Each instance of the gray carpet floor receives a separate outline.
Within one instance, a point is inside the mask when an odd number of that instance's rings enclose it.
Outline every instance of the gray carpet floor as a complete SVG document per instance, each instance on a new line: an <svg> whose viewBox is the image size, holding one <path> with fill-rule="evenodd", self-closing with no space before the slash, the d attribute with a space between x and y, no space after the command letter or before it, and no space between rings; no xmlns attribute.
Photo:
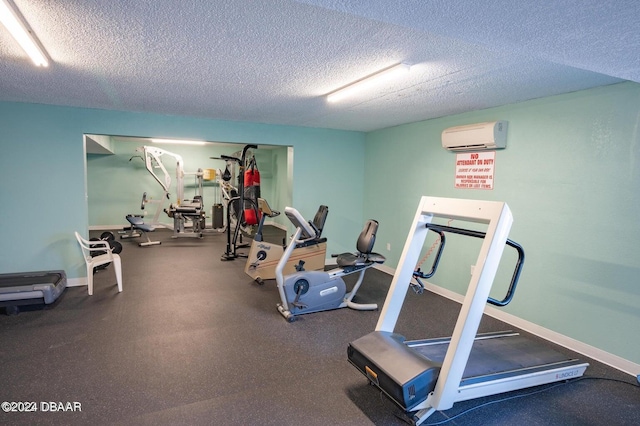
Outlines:
<svg viewBox="0 0 640 426"><path fill-rule="evenodd" d="M290 324L275 310L279 297L274 280L259 285L243 273L245 260L221 261L226 245L226 235L213 232L200 239L173 239L168 231L158 231L152 236L162 241L162 246L138 247L135 240L122 240L124 291L118 294L112 266L95 274L94 296L88 296L86 287L71 287L51 306L22 307L19 315L0 315L0 401L36 402L38 412L0 412L1 425L77 425L88 424L159 425L167 424L190 425L399 425L408 422L402 411L384 397L346 359L347 344L373 330L380 312L361 312L344 309L301 316ZM640 425L640 389L630 376L576 354L591 363L584 380L541 387L458 403L452 409L432 415L424 424L479 425ZM422 295L409 294L396 331L411 339L450 335L460 307L457 303L426 292ZM370 268L357 298L361 302L382 304L392 277ZM46 402L79 403L82 411L42 411ZM514 328L489 317L482 320L481 332ZM351 287L354 276L345 280Z"/></svg>

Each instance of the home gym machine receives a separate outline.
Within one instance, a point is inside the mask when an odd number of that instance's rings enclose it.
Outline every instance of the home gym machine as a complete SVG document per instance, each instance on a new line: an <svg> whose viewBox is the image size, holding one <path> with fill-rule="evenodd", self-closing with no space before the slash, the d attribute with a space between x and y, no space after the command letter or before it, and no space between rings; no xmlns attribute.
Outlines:
<svg viewBox="0 0 640 426"><path fill-rule="evenodd" d="M315 237L317 232L311 223L306 221L296 209L289 207L285 207L285 214L295 226L296 230L278 264L275 271L276 279L281 301L277 306L279 312L290 322L294 321L297 315L347 307L357 310L377 310L377 304L360 304L352 301L362 283L367 269L386 260L384 256L372 252L377 232L378 222L374 220L367 220L357 242L357 252L334 255L338 268L328 271L304 271L302 264L297 268L298 272L287 276L283 276L283 271L297 245ZM359 271L359 276L350 293L346 291L346 285L342 277Z"/></svg>
<svg viewBox="0 0 640 426"><path fill-rule="evenodd" d="M279 211L272 210L266 200L258 197L258 206L261 216L257 231L253 239L245 267L245 273L259 284L263 284L264 280L275 279L275 269L285 251L285 243L280 244L264 241L263 234L263 228L266 217L271 218L281 215ZM325 266L327 239L321 237L328 212L328 206L320 205L312 223L313 225L314 235L297 244L290 256L288 261L283 270L284 276L294 273L301 261L306 270L323 270Z"/></svg>
<svg viewBox="0 0 640 426"><path fill-rule="evenodd" d="M249 208L255 210L256 218L259 214L258 211L257 200L245 198L244 179L245 169L247 165L247 154L250 149L258 149L257 145L246 145L243 149L240 158L230 156L222 155L219 158L229 162L237 163L239 168L237 196L234 196L228 200L226 216L227 222L226 228L227 234L227 244L225 253L221 257L222 261L234 260L239 257L247 257L247 254L238 253L237 249L248 247L248 245L242 243L241 227L243 226L245 215L245 204L249 204ZM232 209L236 217L235 225L233 231L231 225Z"/></svg>
<svg viewBox="0 0 640 426"><path fill-rule="evenodd" d="M144 211L146 203L156 203L158 206L151 222L145 225L151 228L161 227L173 229L173 238L186 237L194 237L201 238L205 225L206 214L203 204L203 177L204 173L201 168L192 173L184 173L184 161L180 155L153 146L145 146L135 149L144 155L145 166L147 170L161 186L163 190L163 196L161 200L151 200L144 192L141 207ZM163 210L173 221L173 227L159 222L159 217L165 198L170 199L169 189L171 185L171 177L161 159L164 154L173 157L176 162L176 201ZM184 177L188 175L193 175L196 180L196 188L197 194L191 199L184 199ZM164 173L164 181L155 174L154 168L158 168ZM191 223L191 230L187 231L185 225ZM134 233L130 235L124 235L123 238L132 237Z"/></svg>
<svg viewBox="0 0 640 426"><path fill-rule="evenodd" d="M513 332L489 333L476 335L502 255L513 220L511 212L506 203L501 202L422 197L374 332L368 334L350 343L348 349L348 359L367 379L406 412L410 413L415 424L419 425L435 412L449 409L457 402L569 379L582 376L589 364L573 359L569 359L556 351ZM394 331L422 247L428 230L457 232L458 228L431 226L433 218L446 218L486 224L488 229L483 236L472 231L468 235L484 238L452 337L409 341ZM522 256L510 286L510 293L498 305L509 303L522 262Z"/></svg>

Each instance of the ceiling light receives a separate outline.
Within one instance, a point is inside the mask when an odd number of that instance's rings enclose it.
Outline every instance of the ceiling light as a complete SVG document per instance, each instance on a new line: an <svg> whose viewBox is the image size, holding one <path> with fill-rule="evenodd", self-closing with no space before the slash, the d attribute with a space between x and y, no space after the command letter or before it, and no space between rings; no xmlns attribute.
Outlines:
<svg viewBox="0 0 640 426"><path fill-rule="evenodd" d="M208 142L202 141L191 140L169 139L151 139L152 144L153 143L166 144L176 144L197 145L204 145Z"/></svg>
<svg viewBox="0 0 640 426"><path fill-rule="evenodd" d="M12 4L10 0L0 0L0 21L4 25L14 38L30 57L36 66L48 67L48 61L44 52L41 48L33 32L29 30L28 26L17 10Z"/></svg>
<svg viewBox="0 0 640 426"><path fill-rule="evenodd" d="M336 90L327 95L327 102L336 102L354 94L378 85L395 78L408 72L411 66L401 63L386 68L365 77Z"/></svg>

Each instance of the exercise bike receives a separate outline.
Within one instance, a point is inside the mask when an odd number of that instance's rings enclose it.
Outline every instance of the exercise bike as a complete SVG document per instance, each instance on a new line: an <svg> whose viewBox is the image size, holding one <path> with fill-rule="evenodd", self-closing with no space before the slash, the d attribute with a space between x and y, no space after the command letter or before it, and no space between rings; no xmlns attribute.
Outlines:
<svg viewBox="0 0 640 426"><path fill-rule="evenodd" d="M279 211L272 210L266 200L258 197L258 207L261 213L261 218L251 246L245 267L245 273L255 280L258 284L262 285L266 279L276 279L275 270L285 251L285 245L266 242L263 238L263 229L265 218L271 218L281 215ZM302 261L307 270L324 270L326 254L326 238L320 238L328 212L328 207L321 204L313 220L313 234L300 243L290 242L296 246L289 257L288 261L283 270L283 274L287 275L296 272L296 267Z"/></svg>
<svg viewBox="0 0 640 426"><path fill-rule="evenodd" d="M297 315L347 307L357 310L377 310L377 304L360 304L352 301L363 281L365 270L376 264L384 263L386 257L372 252L379 222L370 219L366 222L357 242L357 252L335 255L338 268L328 271L304 271L303 265L298 265L298 272L287 276L283 276L283 270L297 244L312 238L315 233L313 225L305 220L295 208L285 207L285 214L294 225L296 230L277 266L275 272L277 284L281 300L277 307L279 312L290 322L294 321ZM358 279L351 291L347 292L345 283L342 277L356 272L360 273Z"/></svg>

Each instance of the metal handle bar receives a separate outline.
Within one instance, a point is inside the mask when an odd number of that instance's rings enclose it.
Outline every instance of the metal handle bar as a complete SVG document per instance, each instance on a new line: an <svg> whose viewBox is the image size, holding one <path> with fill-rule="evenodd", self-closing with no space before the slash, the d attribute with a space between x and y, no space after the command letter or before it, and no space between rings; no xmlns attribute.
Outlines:
<svg viewBox="0 0 640 426"><path fill-rule="evenodd" d="M424 273L418 269L413 273L414 277L427 279L433 276L437 269L445 244L445 237L444 232L440 230L436 230L429 227L427 227L431 230L439 234L440 238L440 244L430 271L429 273Z"/></svg>
<svg viewBox="0 0 640 426"><path fill-rule="evenodd" d="M518 253L518 257L513 275L506 295L502 300L498 300L491 297L486 301L496 306L505 306L510 303L514 295L519 278L524 262L525 257L524 250L521 245L509 239L507 239L505 244L515 249ZM441 237L443 232L450 232L456 234L481 238L486 236L485 232L478 231L442 225L437 225L429 223L425 226L431 230L440 233ZM442 239L441 245L430 273L419 277L424 278L428 278L434 275L439 261L440 255L444 245L444 239Z"/></svg>

